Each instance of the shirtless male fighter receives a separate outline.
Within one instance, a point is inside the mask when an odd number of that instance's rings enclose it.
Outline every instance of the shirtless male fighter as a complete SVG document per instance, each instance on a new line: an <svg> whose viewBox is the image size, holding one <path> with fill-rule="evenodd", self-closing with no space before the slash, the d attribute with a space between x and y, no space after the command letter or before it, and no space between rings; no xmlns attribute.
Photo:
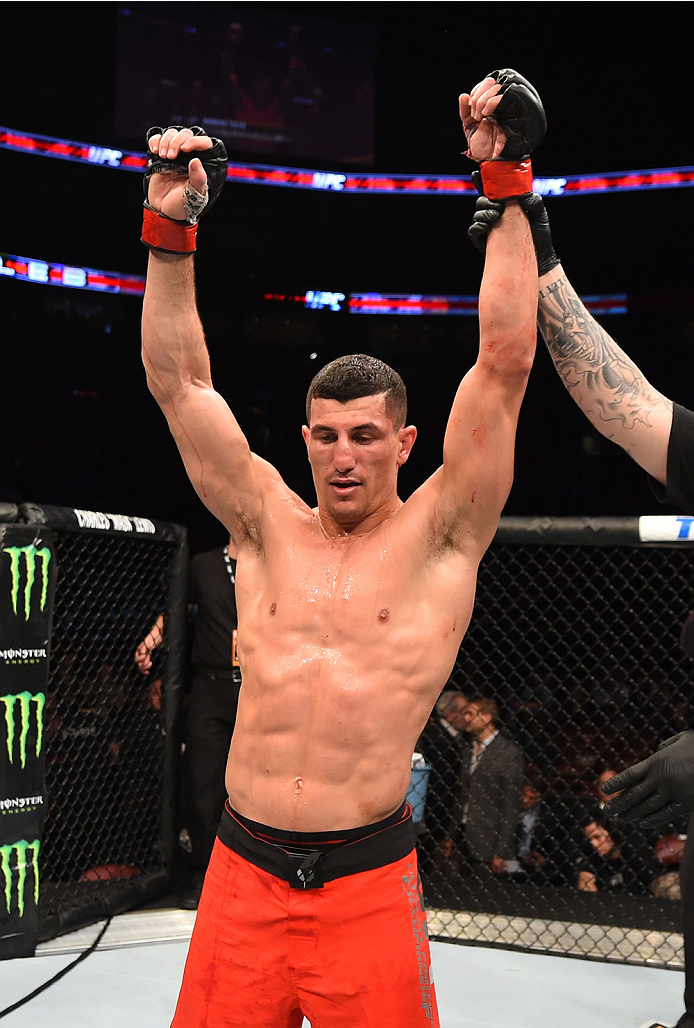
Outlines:
<svg viewBox="0 0 694 1028"><path fill-rule="evenodd" d="M397 495L397 477L415 442L416 428L406 424L405 386L392 368L364 355L341 358L320 371L309 388L304 434L318 501L314 509L289 490L274 467L253 454L229 407L212 386L208 354L195 300L193 261L195 223L209 186L211 200L224 182L224 147L195 128L150 129L143 240L151 249L143 316L143 357L150 389L165 414L191 480L206 507L227 527L237 546L238 641L243 683L225 777L229 798L204 885L174 1021L175 1028L298 1028L305 1014L315 1028L416 1028L439 1025L409 808L404 801L414 745L450 672L472 612L478 563L493 536L512 481L516 424L536 342L537 270L527 218L514 198L532 188L528 153L544 136L544 113L538 96L524 80L508 70L497 73L507 96L494 121L475 125L465 93L460 100L470 157L480 163L488 191L507 201L499 223L490 234L479 300L480 354L458 388L445 435L442 465L404 504Z"/></svg>

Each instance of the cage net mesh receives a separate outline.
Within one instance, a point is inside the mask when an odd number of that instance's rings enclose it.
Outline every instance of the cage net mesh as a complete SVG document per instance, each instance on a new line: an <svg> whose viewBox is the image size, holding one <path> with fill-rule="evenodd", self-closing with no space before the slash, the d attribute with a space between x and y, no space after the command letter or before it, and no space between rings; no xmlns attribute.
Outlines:
<svg viewBox="0 0 694 1028"><path fill-rule="evenodd" d="M481 565L474 616L440 706L448 705L448 718L435 711L418 743L410 790L417 821L419 858L432 936L622 961L679 967L683 964L679 873L686 822L675 822L649 832L611 818L598 789L600 780L649 755L663 740L690 726L691 661L680 646L680 632L694 604L691 572L692 552L689 547L544 545L494 543ZM480 723L498 727L501 735L478 753Z"/></svg>
<svg viewBox="0 0 694 1028"><path fill-rule="evenodd" d="M166 861L163 818L164 732L163 706L167 688L156 670L165 666L162 657L146 678L134 663L134 652L160 612L165 612L175 545L164 541L55 531L55 545L59 571L53 625L51 664L45 714L47 811L42 848L40 916L42 923L98 901L117 907L118 894L164 869Z"/></svg>

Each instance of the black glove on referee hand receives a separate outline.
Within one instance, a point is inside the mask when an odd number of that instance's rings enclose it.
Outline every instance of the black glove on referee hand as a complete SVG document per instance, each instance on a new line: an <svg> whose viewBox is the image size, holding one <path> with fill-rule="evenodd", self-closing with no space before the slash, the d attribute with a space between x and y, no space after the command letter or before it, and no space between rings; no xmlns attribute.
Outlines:
<svg viewBox="0 0 694 1028"><path fill-rule="evenodd" d="M560 260L553 247L550 225L542 196L537 193L529 193L517 199L528 218L538 265L538 277L546 274L559 264ZM504 210L504 201L487 199L483 194L476 202L472 224L468 230L468 237L478 250L484 254L489 233L499 220ZM479 172L473 172L471 178L478 192L483 192Z"/></svg>
<svg viewBox="0 0 694 1028"><path fill-rule="evenodd" d="M544 202L541 195L537 193L531 193L519 198L519 203L527 215L530 227L538 265L538 276L540 277L550 271L561 262L553 248L550 225Z"/></svg>
<svg viewBox="0 0 694 1028"><path fill-rule="evenodd" d="M476 202L473 220L468 230L468 237L475 247L483 254L485 253L489 232L498 222L504 210L504 200L491 200L482 195ZM478 173L473 173L473 180Z"/></svg>
<svg viewBox="0 0 694 1028"><path fill-rule="evenodd" d="M619 814L626 823L638 821L641 828L651 828L667 823L683 812L689 814L694 813L694 731L688 730L677 734L664 742L654 754L610 779L602 787L604 792L609 794L623 790L620 795L609 801L607 810L611 814Z"/></svg>

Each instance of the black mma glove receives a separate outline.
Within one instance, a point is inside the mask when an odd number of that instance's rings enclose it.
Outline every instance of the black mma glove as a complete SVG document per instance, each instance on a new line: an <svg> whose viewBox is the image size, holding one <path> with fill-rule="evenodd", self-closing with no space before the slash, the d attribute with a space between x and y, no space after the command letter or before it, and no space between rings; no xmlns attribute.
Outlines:
<svg viewBox="0 0 694 1028"><path fill-rule="evenodd" d="M546 133L546 118L541 99L537 91L528 80L512 69L507 68L490 72L489 76L501 84L502 99L495 111L494 118L503 129L506 136L506 143L498 160L517 160L529 155L543 140Z"/></svg>
<svg viewBox="0 0 694 1028"><path fill-rule="evenodd" d="M532 167L528 156L543 140L546 130L546 119L542 102L536 89L521 75L513 69L507 68L490 72L488 76L500 83L502 98L492 117L504 131L507 140L499 157L480 163L480 171L484 194L490 199L496 200L520 196L532 191Z"/></svg>
<svg viewBox="0 0 694 1028"><path fill-rule="evenodd" d="M228 162L225 146L220 139L212 138L213 146L206 150L198 150L188 153L180 152L175 159L162 158L148 149L147 162L143 185L145 195L142 240L150 248L169 253L193 253L196 248L195 242L198 220L205 209L209 209L216 200L225 182ZM185 220L174 219L154 209L149 203L149 182L152 175L156 173L187 175L189 163L194 158L200 159L207 176L206 190L203 195L188 183L184 192ZM180 131L184 126L170 126L166 129L156 126L149 129L146 136L148 143L152 136L166 132L170 128ZM206 135L205 130L199 126L190 126L194 136Z"/></svg>
<svg viewBox="0 0 694 1028"><path fill-rule="evenodd" d="M604 792L609 794L624 789L620 795L609 801L607 813L621 815L623 821L628 823L638 821L640 827L646 829L667 823L683 812L687 814L694 813L694 731L688 730L679 733L663 742L655 753L605 782L602 787Z"/></svg>

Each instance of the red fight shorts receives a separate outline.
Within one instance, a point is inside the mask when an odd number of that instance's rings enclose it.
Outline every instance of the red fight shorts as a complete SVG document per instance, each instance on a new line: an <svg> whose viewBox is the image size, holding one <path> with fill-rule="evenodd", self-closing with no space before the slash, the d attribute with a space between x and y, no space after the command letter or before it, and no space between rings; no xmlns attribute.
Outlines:
<svg viewBox="0 0 694 1028"><path fill-rule="evenodd" d="M276 831L225 811L205 879L172 1028L300 1028L305 1015L313 1028L440 1028L431 970L427 927L414 847L402 855L403 844L412 838L410 809L407 805L383 822L344 835L338 846L332 844L340 833L323 833L317 845L331 844L317 857L306 857L305 850L317 837ZM303 849L292 854L291 842Z"/></svg>

